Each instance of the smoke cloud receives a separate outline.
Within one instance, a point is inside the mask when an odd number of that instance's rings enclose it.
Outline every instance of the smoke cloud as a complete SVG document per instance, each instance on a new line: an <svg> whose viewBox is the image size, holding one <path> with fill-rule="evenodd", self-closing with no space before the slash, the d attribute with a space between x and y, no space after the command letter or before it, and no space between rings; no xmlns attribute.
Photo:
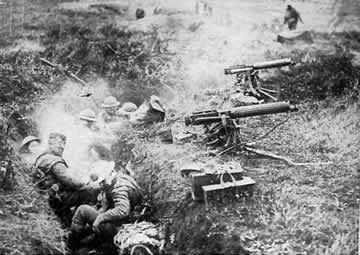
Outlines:
<svg viewBox="0 0 360 255"><path fill-rule="evenodd" d="M58 132L63 134L68 138L63 156L72 171L72 174L87 179L88 177L88 169L91 163L88 151L89 146L94 140L94 136L90 130L82 125L79 119L79 114L83 109L91 108L97 115L101 110L100 105L104 98L110 94L108 86L106 82L102 80L98 80L92 83L92 91L93 95L90 97L79 97L85 91L79 84L69 81L66 82L60 91L43 102L34 113L33 119L35 120L44 147L46 147L48 137L51 132Z"/></svg>

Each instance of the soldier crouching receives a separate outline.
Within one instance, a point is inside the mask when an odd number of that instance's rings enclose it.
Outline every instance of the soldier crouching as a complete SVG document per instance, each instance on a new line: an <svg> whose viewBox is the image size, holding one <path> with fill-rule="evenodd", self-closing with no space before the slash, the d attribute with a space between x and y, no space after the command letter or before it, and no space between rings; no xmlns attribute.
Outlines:
<svg viewBox="0 0 360 255"><path fill-rule="evenodd" d="M140 204L142 200L143 194L142 190L133 178L125 174L113 172L110 175L100 180L101 194L100 192L99 199L101 203L100 209L96 209L88 205L82 205L78 207L72 219L70 241L72 248L78 248L84 245L100 243L112 242L113 238L117 232L117 228L123 224L135 206Z"/></svg>
<svg viewBox="0 0 360 255"><path fill-rule="evenodd" d="M49 205L60 218L65 225L69 225L71 216L71 207L76 207L82 204L87 203L91 204L96 203L96 198L99 191L95 185L87 185L82 181L77 179L71 174L67 164L62 157L67 138L63 134L57 133L51 133L48 142L48 149L37 157L33 166L33 175L36 186L43 191L47 191L49 195Z"/></svg>

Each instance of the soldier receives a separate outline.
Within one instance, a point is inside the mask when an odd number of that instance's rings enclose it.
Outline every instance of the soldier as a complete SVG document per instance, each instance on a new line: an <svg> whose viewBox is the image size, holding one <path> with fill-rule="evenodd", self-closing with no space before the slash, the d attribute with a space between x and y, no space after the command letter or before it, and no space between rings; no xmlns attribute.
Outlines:
<svg viewBox="0 0 360 255"><path fill-rule="evenodd" d="M92 203L96 202L96 194L97 190L95 185L87 185L82 181L71 175L67 164L62 156L66 142L66 138L63 134L57 133L51 133L49 136L48 145L48 149L37 157L33 166L33 176L37 186L41 190L48 191L49 195L49 203L57 215L62 219L65 224L70 222L68 216L71 216L71 212L70 208L85 203Z"/></svg>
<svg viewBox="0 0 360 255"><path fill-rule="evenodd" d="M196 0L195 3L195 14L199 14L199 0Z"/></svg>
<svg viewBox="0 0 360 255"><path fill-rule="evenodd" d="M116 113L118 109L120 104L115 97L111 96L110 96L106 98L105 99L102 105L102 106L104 110L99 114L99 121L106 123L104 124L108 123L118 121L119 119Z"/></svg>
<svg viewBox="0 0 360 255"><path fill-rule="evenodd" d="M84 240L88 242L96 240L102 243L111 240L111 242L117 231L117 226L121 225L128 216L135 206L141 203L143 195L143 191L142 190L133 178L123 173L112 171L107 177L100 180L101 192L99 196L101 203L100 209L95 209L95 208L85 204L78 207L72 219L70 241L73 246L79 246Z"/></svg>
<svg viewBox="0 0 360 255"><path fill-rule="evenodd" d="M98 127L96 125L96 117L95 112L90 109L86 109L82 111L81 111L79 115L79 118L82 122L83 126L87 127L89 130L94 131L98 131Z"/></svg>
<svg viewBox="0 0 360 255"><path fill-rule="evenodd" d="M138 124L136 125L145 124L149 124L157 122L161 122L164 121L165 117L165 110L161 102L159 97L153 95L153 96L150 97L150 100L146 100L142 105L140 105L138 109L130 114L130 119L129 119L132 124Z"/></svg>
<svg viewBox="0 0 360 255"><path fill-rule="evenodd" d="M136 10L135 17L136 15L136 19L141 19L145 17L145 12L143 8L137 8Z"/></svg>
<svg viewBox="0 0 360 255"><path fill-rule="evenodd" d="M122 116L127 118L128 120L130 116L130 115L138 109L136 105L133 103L129 102L125 102L122 106L117 112L116 114L119 116Z"/></svg>
<svg viewBox="0 0 360 255"><path fill-rule="evenodd" d="M298 11L290 5L288 5L285 13L284 20L284 24L288 24L288 25L289 30L295 30L297 26L297 24L299 20L303 23L303 22L300 15Z"/></svg>

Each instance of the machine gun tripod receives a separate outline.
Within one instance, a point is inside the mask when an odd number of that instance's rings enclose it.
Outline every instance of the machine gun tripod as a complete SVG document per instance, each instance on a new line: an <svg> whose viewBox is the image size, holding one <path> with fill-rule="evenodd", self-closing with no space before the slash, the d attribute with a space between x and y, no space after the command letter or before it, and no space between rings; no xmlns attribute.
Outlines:
<svg viewBox="0 0 360 255"><path fill-rule="evenodd" d="M260 63L256 63L252 65L237 65L226 68L224 70L225 75L231 75L236 74L236 79L235 86L237 90L241 91L246 95L255 97L259 100L270 101L278 101L278 98L273 95L274 94L280 95L279 89L276 90L267 88L261 86L260 78L259 74L259 70L264 69L277 68L285 66L294 65L295 63L289 58L281 59Z"/></svg>

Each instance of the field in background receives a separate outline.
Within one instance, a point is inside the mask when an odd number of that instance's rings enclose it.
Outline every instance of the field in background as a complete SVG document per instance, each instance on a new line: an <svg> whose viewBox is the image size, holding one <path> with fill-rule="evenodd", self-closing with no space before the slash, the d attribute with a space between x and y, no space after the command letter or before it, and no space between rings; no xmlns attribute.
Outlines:
<svg viewBox="0 0 360 255"><path fill-rule="evenodd" d="M190 189L188 181L180 178L179 169L182 163L191 160L209 161L202 153L206 149L195 144L175 145L165 145L156 140L151 142L136 141L138 150L148 154L148 160L135 166L135 170L145 185L149 182L150 174L156 174L154 198L159 207L159 218L173 214L169 230L174 242L168 247L171 252L197 253L242 253L241 246L257 254L356 254L358 247L359 154L360 140L358 132L360 125L359 100L355 92L337 97L330 96L323 100L303 100L300 111L259 146L290 157L299 162L333 161L332 165L301 167L288 166L280 162L246 155L222 158L240 162L247 169L247 173L258 182L252 200L223 204L214 203L211 209L205 210L202 204L194 203L187 196ZM327 34L328 23L332 18L329 1L316 1L213 1L213 16L194 15L194 1L131 1L130 11L119 16L103 15L108 16L97 25L88 12L88 1L64 2L55 7L53 1L34 0L25 5L23 1L5 1L7 8L17 9L16 21L21 24L23 6L29 10L21 26L15 26L12 31L1 29L6 50L25 50L36 56L44 50L43 39L54 39L47 47L47 54L52 45L57 46L54 58L75 65L86 65L77 58L66 60L66 48L61 40L57 40L46 32L59 31L66 36L71 34L67 29L72 27L68 20L74 21L74 26L95 31L95 27L114 22L119 30L128 26L131 31L145 31L155 24L164 38L171 38L167 49L174 53L161 81L166 85L160 92L167 108L182 119L183 113L211 107L208 99L194 99L194 95L200 95L208 88L223 88L231 85L234 77L223 76L223 68L231 64L248 63L282 57L295 57L300 66L309 66L318 60L318 56L328 55L334 59L350 59L342 47L346 41L352 54L359 52L359 40L355 33ZM5 216L0 230L3 237L10 236L4 241L4 252L19 250L21 237L26 240L23 245L36 245L39 240L47 245L51 240L44 239L41 232L34 240L28 239L32 234L31 225L23 224L29 219L18 213L29 201L14 205L5 203L14 193L10 193L0 205L6 205ZM281 24L286 3L292 3L301 13L305 23L299 29L311 29L314 37L314 44L299 43L292 45L281 45L273 40L282 29ZM285 116L278 115L273 117L255 118L243 121L243 130L258 135ZM320 62L316 71L296 76L305 80L331 71L331 65L322 67ZM338 27L338 32L349 29L359 31L358 20L351 18ZM136 22L131 12L138 6L144 7L149 16ZM356 69L343 68L349 83L356 83ZM154 5L161 5L165 14L155 16L151 14ZM25 236L16 236L7 224L17 225ZM175 131L184 131L182 120L173 125ZM111 89L120 98L124 96L115 84ZM56 228L49 224L42 224L44 233ZM111 1L124 6L129 6L129 1ZM64 26L48 27L47 20ZM57 93L56 84L49 81L54 90L47 93ZM66 102L73 102L78 99L69 95ZM69 35L68 39L70 47L76 45ZM337 82L336 77L330 75L333 79L328 83ZM31 223L36 212L31 212ZM95 96L96 101L101 102L100 96ZM13 212L15 205L21 209ZM97 61L92 66L101 66ZM65 82L57 79L58 85ZM159 168L150 168L155 163ZM40 80L42 86L48 82ZM345 61L346 67L352 65ZM312 91L311 83L307 89ZM20 185L29 185L22 181ZM90 70L84 77L89 77ZM6 214L15 215L7 218ZM274 75L270 72L264 76Z"/></svg>

